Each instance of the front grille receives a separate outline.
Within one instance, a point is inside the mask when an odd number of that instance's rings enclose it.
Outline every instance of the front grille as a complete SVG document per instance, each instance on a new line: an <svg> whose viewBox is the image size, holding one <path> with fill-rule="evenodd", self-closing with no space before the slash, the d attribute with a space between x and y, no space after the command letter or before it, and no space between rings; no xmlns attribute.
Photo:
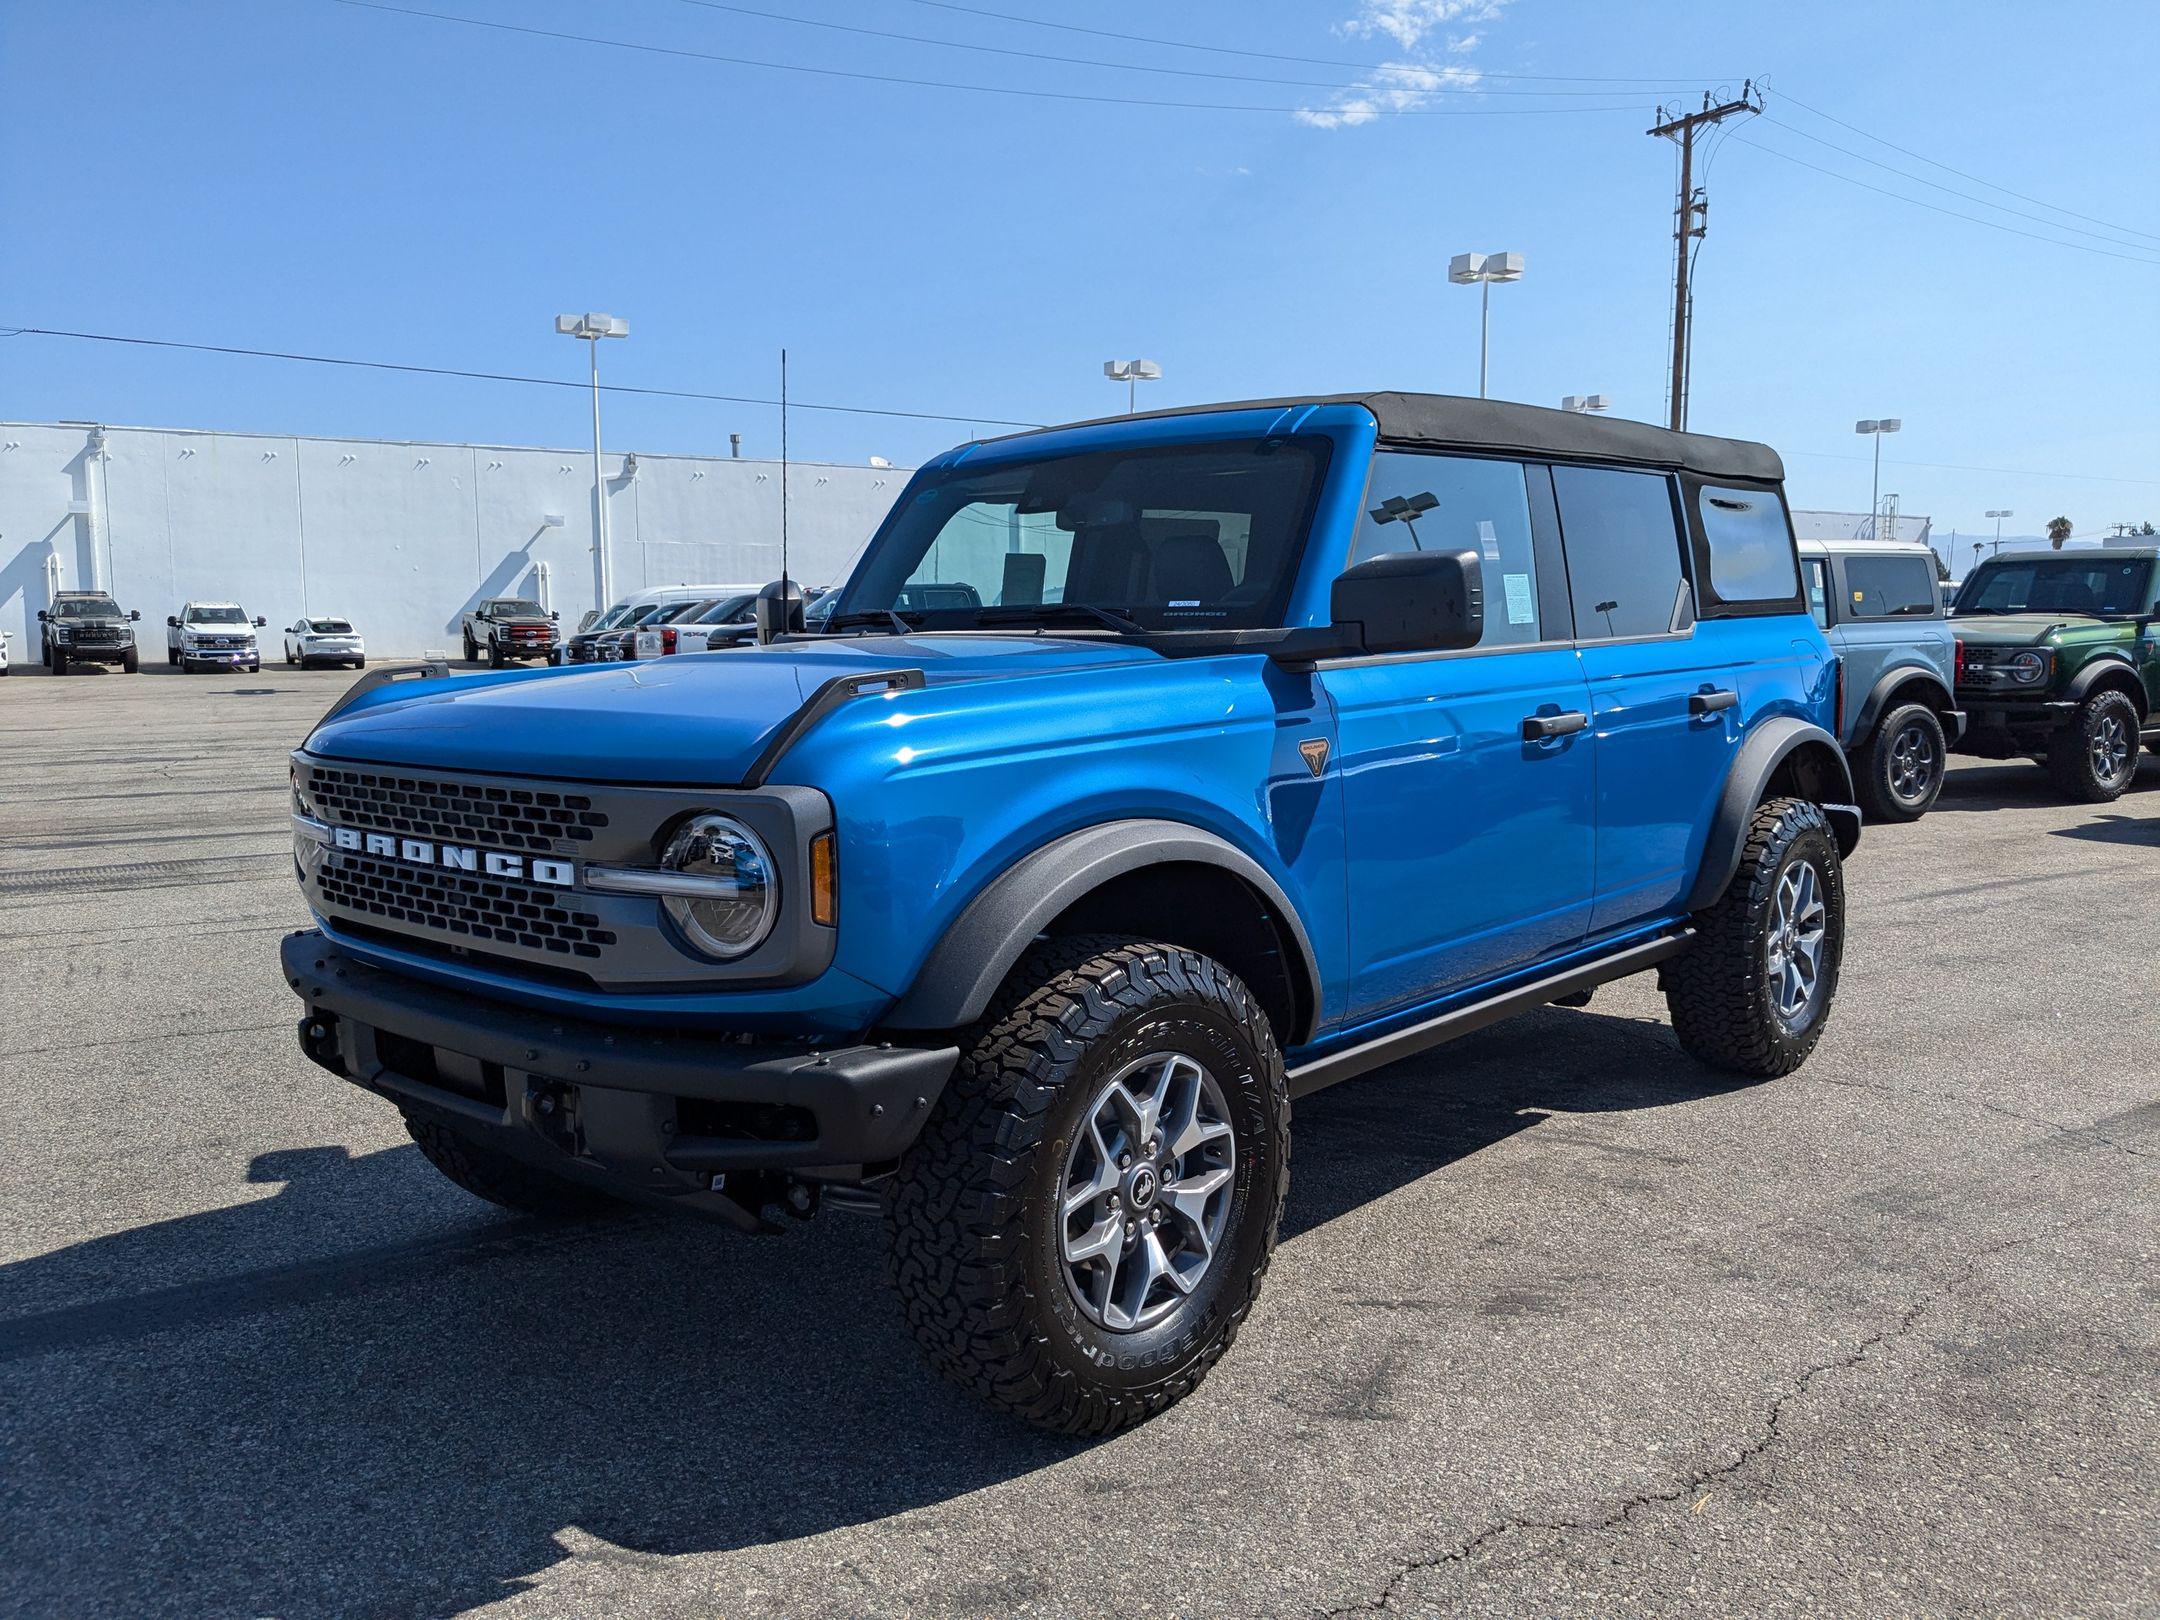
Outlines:
<svg viewBox="0 0 2160 1620"><path fill-rule="evenodd" d="M127 632L112 628L86 628L74 632L74 639L78 645L98 645L107 646L124 645L128 638Z"/></svg>
<svg viewBox="0 0 2160 1620"><path fill-rule="evenodd" d="M214 636L196 638L191 645L195 648L202 650L230 650L244 648L250 644L243 638L235 637Z"/></svg>
<svg viewBox="0 0 2160 1620"><path fill-rule="evenodd" d="M618 938L593 913L566 908L558 891L398 864L348 852L325 853L318 880L323 902L342 909L470 939L504 943L563 955L596 958Z"/></svg>
<svg viewBox="0 0 2160 1620"><path fill-rule="evenodd" d="M609 821L586 796L533 789L444 781L349 768L306 766L307 788L321 815L332 823L446 842L546 854L557 853L560 842L588 843Z"/></svg>

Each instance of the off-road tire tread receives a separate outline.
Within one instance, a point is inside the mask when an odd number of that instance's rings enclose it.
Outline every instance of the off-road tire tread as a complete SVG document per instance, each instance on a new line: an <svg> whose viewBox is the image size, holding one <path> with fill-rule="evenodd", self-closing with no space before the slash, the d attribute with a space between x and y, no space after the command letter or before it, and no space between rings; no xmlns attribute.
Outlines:
<svg viewBox="0 0 2160 1620"><path fill-rule="evenodd" d="M450 1126L412 1113L403 1115L407 1131L428 1161L453 1183L480 1198L517 1212L574 1219L591 1218L619 1211L625 1206L606 1195L532 1168L474 1142Z"/></svg>
<svg viewBox="0 0 2160 1620"><path fill-rule="evenodd" d="M1288 1186L1289 1101L1279 1052L1267 1019L1243 983L1217 961L1181 947L1107 934L1044 940L1025 954L964 1040L960 1066L887 1193L889 1277L910 1330L935 1370L991 1404L1047 1429L1079 1435L1105 1435L1152 1416L1190 1393L1235 1339L1267 1271ZM1086 1386L1053 1359L1040 1330L1031 1322L1019 1210L1026 1196L1031 1152L1044 1141L1050 1115L1063 1094L1057 1075L1124 1014L1147 1007L1164 994L1213 1001L1247 1031L1278 1080L1272 1088L1278 1167L1274 1187L1253 1189L1266 1202L1266 1240L1258 1264L1234 1288L1223 1316L1199 1352L1156 1384L1120 1393Z"/></svg>
<svg viewBox="0 0 2160 1620"><path fill-rule="evenodd" d="M1807 831L1820 831L1833 855L1822 876L1838 915L1843 915L1842 874L1837 862L1835 839L1824 811L1810 801L1774 797L1753 812L1738 871L1722 897L1695 918L1698 934L1688 950L1665 965L1663 980L1674 1031L1683 1049L1698 1061L1721 1070L1759 1078L1772 1078L1795 1071L1811 1052L1827 1024L1831 1009L1827 1004L1801 1037L1780 1039L1761 954L1784 850Z"/></svg>
<svg viewBox="0 0 2160 1620"><path fill-rule="evenodd" d="M1943 786L1948 754L1947 734L1934 710L1922 702L1900 703L1882 717L1864 749L1863 769L1856 771L1855 792L1868 819L1885 822L1909 822L1919 819L1934 803ZM1936 764L1933 791L1926 802L1916 807L1902 804L1889 787L1890 751L1897 733L1903 729L1912 710L1932 718L1935 725Z"/></svg>
<svg viewBox="0 0 2160 1620"><path fill-rule="evenodd" d="M2120 797L2136 776L2136 741L2141 724L2134 702L2124 693L2111 688L2087 698L2070 721L2053 738L2043 763L2058 792L2079 803L2109 803ZM2130 773L2121 785L2109 788L2091 770L2087 726L2097 710L2111 699L2122 707L2132 743Z"/></svg>

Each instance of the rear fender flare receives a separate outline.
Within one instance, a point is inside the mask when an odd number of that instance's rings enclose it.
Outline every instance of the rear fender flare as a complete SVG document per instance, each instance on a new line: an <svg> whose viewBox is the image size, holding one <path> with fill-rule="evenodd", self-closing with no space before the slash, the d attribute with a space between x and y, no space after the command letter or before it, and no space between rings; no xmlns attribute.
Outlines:
<svg viewBox="0 0 2160 1620"><path fill-rule="evenodd" d="M1302 1005L1317 1010L1322 985L1316 955L1298 911L1280 885L1256 860L1219 836L1187 824L1157 819L1130 819L1100 824L1070 833L1023 856L985 886L948 927L884 1023L895 1029L954 1029L976 1021L1027 947L1061 914L1101 885L1136 869L1178 862L1220 868L1249 884L1283 923L1285 967L1304 976ZM1310 1039L1313 1013L1287 1043Z"/></svg>
<svg viewBox="0 0 2160 1620"><path fill-rule="evenodd" d="M1841 856L1850 856L1860 840L1861 820L1844 751L1824 728L1792 716L1774 716L1758 724L1743 742L1722 788L1695 885L1685 901L1689 911L1699 911L1717 902L1738 870L1753 812L1766 799L1772 778L1789 762L1817 773L1818 790L1813 797L1830 821Z"/></svg>
<svg viewBox="0 0 2160 1620"><path fill-rule="evenodd" d="M1852 746L1856 748L1865 744L1890 706L1893 692L1909 686L1915 689L1913 700L1923 702L1939 716L1956 708L1949 687L1940 672L1922 663L1907 663L1885 672L1871 688L1861 707L1852 735Z"/></svg>

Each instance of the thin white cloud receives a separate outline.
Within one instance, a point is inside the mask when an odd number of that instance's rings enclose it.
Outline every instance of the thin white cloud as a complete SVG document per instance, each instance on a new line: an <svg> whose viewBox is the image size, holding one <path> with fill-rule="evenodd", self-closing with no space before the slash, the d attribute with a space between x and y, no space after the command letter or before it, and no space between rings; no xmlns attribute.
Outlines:
<svg viewBox="0 0 2160 1620"><path fill-rule="evenodd" d="M1363 82L1334 93L1325 105L1301 107L1294 116L1309 127L1332 130L1362 125L1392 114L1414 110L1441 92L1474 90L1483 74L1469 65L1422 60L1407 55L1377 67ZM1448 32L1451 24L1480 24L1496 19L1513 0L1358 0L1357 14L1340 25L1341 32L1359 37L1385 37L1410 54L1431 39L1431 47L1459 59L1476 51L1482 37L1474 28L1462 33Z"/></svg>

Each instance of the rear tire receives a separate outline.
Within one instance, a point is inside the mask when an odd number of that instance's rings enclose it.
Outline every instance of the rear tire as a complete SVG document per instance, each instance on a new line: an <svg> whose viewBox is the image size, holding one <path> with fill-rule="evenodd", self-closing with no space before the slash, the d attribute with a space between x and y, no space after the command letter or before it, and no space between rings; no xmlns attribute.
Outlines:
<svg viewBox="0 0 2160 1620"><path fill-rule="evenodd" d="M2122 795L2136 776L2140 720L2134 702L2120 690L2105 690L2086 700L2052 742L2044 763L2051 779L2066 797L2088 803L2109 803Z"/></svg>
<svg viewBox="0 0 2160 1620"><path fill-rule="evenodd" d="M1782 797L1764 802L1753 814L1738 869L1720 900L1696 917L1698 935L1686 952L1665 965L1662 981L1676 1036L1686 1053L1707 1066L1759 1079L1780 1076L1796 1070L1813 1050L1827 1023L1841 964L1845 906L1840 855L1829 824L1818 805Z"/></svg>
<svg viewBox="0 0 2160 1620"><path fill-rule="evenodd" d="M179 654L176 650L168 648L167 658L169 667L179 668L181 662Z"/></svg>
<svg viewBox="0 0 2160 1620"><path fill-rule="evenodd" d="M410 1112L403 1114L408 1133L430 1163L448 1179L479 1198L522 1213L579 1219L592 1218L622 1210L620 1201L541 1171L477 1142L449 1126Z"/></svg>
<svg viewBox="0 0 2160 1620"><path fill-rule="evenodd" d="M1232 1342L1251 1307L1269 1263L1288 1182L1289 1102L1283 1063L1271 1028L1248 989L1219 962L1177 946L1098 936L1049 940L1027 952L966 1040L960 1067L895 1176L886 1202L891 1278L912 1332L937 1371L994 1406L1060 1433L1105 1434L1147 1418L1191 1392Z"/></svg>
<svg viewBox="0 0 2160 1620"><path fill-rule="evenodd" d="M461 633L463 660L469 662L478 662L478 648L469 631Z"/></svg>
<svg viewBox="0 0 2160 1620"><path fill-rule="evenodd" d="M1940 719L1926 704L1915 702L1897 705L1882 717L1856 764L1856 790L1867 816L1878 821L1903 823L1919 819L1933 805L1943 786L1948 745Z"/></svg>
<svg viewBox="0 0 2160 1620"><path fill-rule="evenodd" d="M122 668L125 673L134 673L139 672L140 664L139 648L130 647L124 655L122 663Z"/></svg>

